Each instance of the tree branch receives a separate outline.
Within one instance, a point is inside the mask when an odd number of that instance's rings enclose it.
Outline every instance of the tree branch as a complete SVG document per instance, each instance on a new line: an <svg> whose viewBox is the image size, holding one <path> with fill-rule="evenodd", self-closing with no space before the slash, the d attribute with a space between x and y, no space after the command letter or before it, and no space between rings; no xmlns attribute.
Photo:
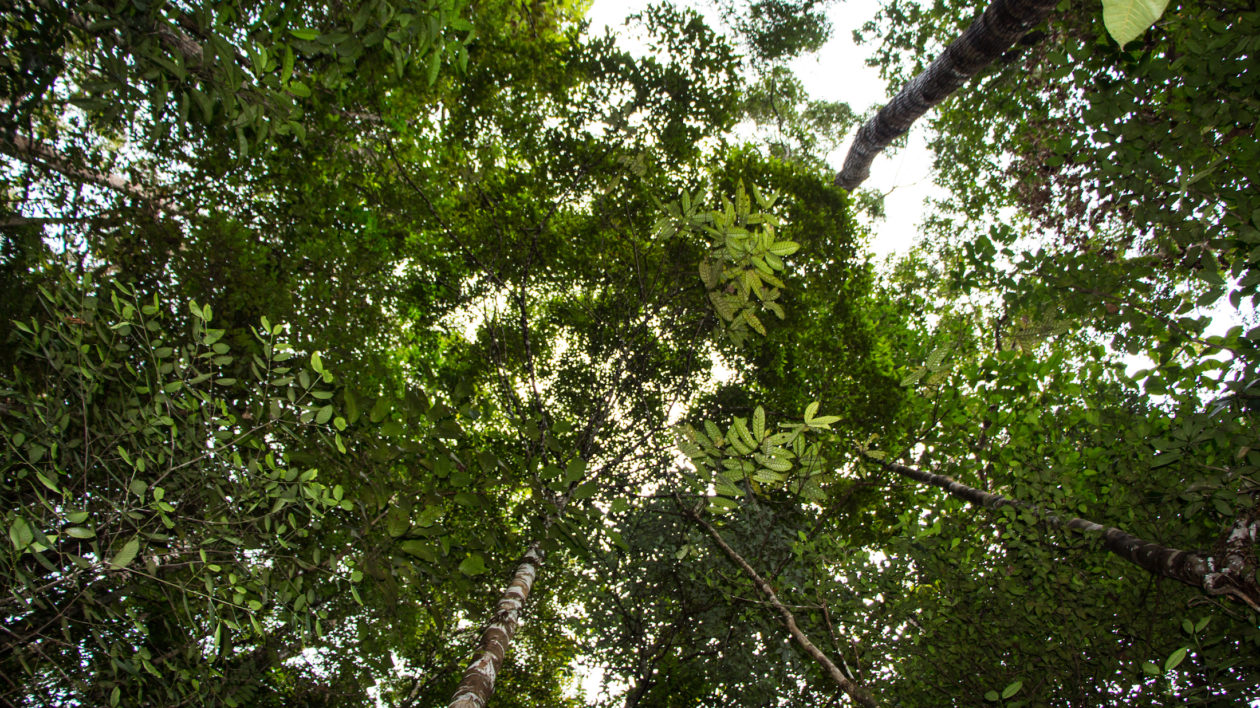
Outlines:
<svg viewBox="0 0 1260 708"><path fill-rule="evenodd" d="M676 494L674 499L678 505L696 524L700 526L729 559L749 577L770 606L777 611L793 639L823 669L824 673L859 705L873 707L877 705L872 697L861 687L847 677L828 656L815 646L798 626L792 613L779 599L773 588L737 553L725 542L715 528L706 521L693 509L685 505Z"/></svg>
<svg viewBox="0 0 1260 708"><path fill-rule="evenodd" d="M996 509L1008 506L1030 509L1051 525L1083 534L1097 534L1101 536L1104 548L1113 554L1155 575L1172 579L1203 591L1210 595L1227 595L1260 611L1260 586L1254 578L1254 563L1250 560L1260 528L1260 511L1254 510L1239 517L1227 533L1220 556L1206 556L1169 547L1137 537L1114 527L1105 527L1093 521L1080 518L1064 519L1030 504L964 485L949 477L881 460L882 467L903 476L943 489L953 496L977 506Z"/></svg>
<svg viewBox="0 0 1260 708"><path fill-rule="evenodd" d="M995 0L927 69L912 80L872 118L860 128L846 157L842 171L835 177L835 184L851 192L869 176L872 160L894 140L906 132L914 122L1000 56L1034 26L1044 20L1058 4L1056 0Z"/></svg>

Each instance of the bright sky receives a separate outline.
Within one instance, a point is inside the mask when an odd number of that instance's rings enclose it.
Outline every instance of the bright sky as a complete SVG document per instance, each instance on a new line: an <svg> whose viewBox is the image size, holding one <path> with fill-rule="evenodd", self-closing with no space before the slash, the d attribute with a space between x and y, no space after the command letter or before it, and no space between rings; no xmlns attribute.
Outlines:
<svg viewBox="0 0 1260 708"><path fill-rule="evenodd" d="M792 67L814 99L846 102L858 113L883 105L887 98L884 85L876 70L865 63L869 48L856 46L852 38L852 32L876 14L878 0L849 0L831 6L832 39L817 53L794 61ZM917 125L911 129L909 146L896 154L884 154L875 159L871 176L863 186L885 193L886 220L876 226L869 246L879 261L888 254L906 252L918 234L917 226L925 212L925 199L936 192L930 179L931 157L926 147L925 126ZM626 17L641 11L649 4L648 0L596 0L588 14L593 34L601 34L605 27L620 35ZM713 24L719 26L714 9L707 3L693 3ZM828 158L834 170L839 170L848 144ZM632 50L636 43L623 38L624 46Z"/></svg>

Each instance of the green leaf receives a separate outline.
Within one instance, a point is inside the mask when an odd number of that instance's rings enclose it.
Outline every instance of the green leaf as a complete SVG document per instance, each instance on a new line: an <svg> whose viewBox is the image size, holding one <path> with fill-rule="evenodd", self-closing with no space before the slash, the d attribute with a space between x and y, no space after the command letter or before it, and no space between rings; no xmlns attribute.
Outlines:
<svg viewBox="0 0 1260 708"><path fill-rule="evenodd" d="M630 547L620 532L614 529L607 529L606 533L610 540L618 547L625 551L631 551Z"/></svg>
<svg viewBox="0 0 1260 708"><path fill-rule="evenodd" d="M425 528L431 527L445 512L445 508L435 505L430 506L426 506L416 522L418 526Z"/></svg>
<svg viewBox="0 0 1260 708"><path fill-rule="evenodd" d="M1001 693L1001 699L1009 699L1018 693L1022 687L1022 680L1016 680L1005 687Z"/></svg>
<svg viewBox="0 0 1260 708"><path fill-rule="evenodd" d="M287 83L290 79L293 72L295 61L295 54L292 47L285 46L285 55L282 60L281 77L281 83Z"/></svg>
<svg viewBox="0 0 1260 708"><path fill-rule="evenodd" d="M999 694L995 691L991 690L986 692L984 696L985 700L992 702L997 702L999 699Z"/></svg>
<svg viewBox="0 0 1260 708"><path fill-rule="evenodd" d="M934 372L939 370L949 349L942 346L934 349L927 358L925 365L928 370Z"/></svg>
<svg viewBox="0 0 1260 708"><path fill-rule="evenodd" d="M587 464L585 460L579 457L574 457L566 466L564 481L566 485L576 482L585 476Z"/></svg>
<svg viewBox="0 0 1260 708"><path fill-rule="evenodd" d="M715 491L719 494L724 496L733 497L743 496L744 491L727 479L722 475L714 475L712 479Z"/></svg>
<svg viewBox="0 0 1260 708"><path fill-rule="evenodd" d="M701 279L707 289L712 290L718 285L718 275L717 270L707 259L700 262L698 268Z"/></svg>
<svg viewBox="0 0 1260 708"><path fill-rule="evenodd" d="M1158 666L1149 661L1144 661L1141 666L1142 671L1147 675L1156 676L1160 675L1161 672Z"/></svg>
<svg viewBox="0 0 1260 708"><path fill-rule="evenodd" d="M487 569L480 554L475 553L471 553L460 563L459 568L460 572L466 575L475 576L484 573Z"/></svg>
<svg viewBox="0 0 1260 708"><path fill-rule="evenodd" d="M389 402L383 397L377 399L369 414L369 418L372 423L378 423L385 419L389 414L391 408Z"/></svg>
<svg viewBox="0 0 1260 708"><path fill-rule="evenodd" d="M73 538L84 539L94 538L96 534L94 530L85 527L77 526L66 528L66 533Z"/></svg>
<svg viewBox="0 0 1260 708"><path fill-rule="evenodd" d="M796 252L801 247L798 243L791 241L780 241L772 244L768 249L771 254L782 257L790 255Z"/></svg>
<svg viewBox="0 0 1260 708"><path fill-rule="evenodd" d="M35 470L35 475L44 486L54 492L60 492L60 490L54 479L49 477L39 470Z"/></svg>
<svg viewBox="0 0 1260 708"><path fill-rule="evenodd" d="M805 423L812 424L812 421L819 408L820 404L817 400L809 404L805 410L804 415L804 419Z"/></svg>
<svg viewBox="0 0 1260 708"><path fill-rule="evenodd" d="M1188 647L1183 647L1174 651L1166 660L1164 664L1164 672L1170 671L1178 666L1185 658L1188 651Z"/></svg>
<svg viewBox="0 0 1260 708"><path fill-rule="evenodd" d="M16 549L21 550L26 548L33 540L33 533L27 520L20 516L16 516L11 523L9 531L9 535L12 542Z"/></svg>
<svg viewBox="0 0 1260 708"><path fill-rule="evenodd" d="M429 55L426 78L429 86L434 85L438 76L440 68L441 51L439 46Z"/></svg>
<svg viewBox="0 0 1260 708"><path fill-rule="evenodd" d="M751 328L759 334L763 336L767 336L767 332L763 324L757 316L750 310L745 310L743 313L745 319Z"/></svg>
<svg viewBox="0 0 1260 708"><path fill-rule="evenodd" d="M290 29L290 34L301 40L310 41L317 39L320 34L318 30L309 28L303 29Z"/></svg>
<svg viewBox="0 0 1260 708"><path fill-rule="evenodd" d="M387 516L386 525L387 531L391 537L399 537L406 533L410 527L409 512L403 507L395 506L390 509Z"/></svg>
<svg viewBox="0 0 1260 708"><path fill-rule="evenodd" d="M134 537L127 541L120 550L109 562L110 566L116 569L124 568L130 565L134 560L138 552L140 545L139 537Z"/></svg>
<svg viewBox="0 0 1260 708"><path fill-rule="evenodd" d="M763 456L758 458L761 463L766 467L776 472L787 472L791 470L792 466L791 462L785 459L778 457L767 457Z"/></svg>
<svg viewBox="0 0 1260 708"><path fill-rule="evenodd" d="M754 411L753 420L753 438L758 442L762 441L765 437L765 412L762 406L758 405Z"/></svg>
<svg viewBox="0 0 1260 708"><path fill-rule="evenodd" d="M1140 36L1163 15L1169 0L1103 0L1103 21L1108 32L1122 48L1129 42Z"/></svg>
<svg viewBox="0 0 1260 708"><path fill-rule="evenodd" d="M437 559L430 544L419 540L409 540L400 543L400 549L404 552L417 557L428 563L435 563Z"/></svg>
<svg viewBox="0 0 1260 708"><path fill-rule="evenodd" d="M739 441L743 443L748 449L748 453L757 447L759 441L754 439L746 424L744 419L740 417L735 417L733 423L733 429L738 436Z"/></svg>
<svg viewBox="0 0 1260 708"><path fill-rule="evenodd" d="M320 408L315 418L315 423L319 425L324 425L331 419L334 412L334 407L330 404Z"/></svg>
<svg viewBox="0 0 1260 708"><path fill-rule="evenodd" d="M723 436L720 430L714 422L707 420L704 423L705 429L709 437L715 445L720 445L720 442Z"/></svg>
<svg viewBox="0 0 1260 708"><path fill-rule="evenodd" d="M352 391L347 388L343 392L344 407L348 424L354 424L360 418L361 411L357 397Z"/></svg>
<svg viewBox="0 0 1260 708"><path fill-rule="evenodd" d="M731 298L727 296L719 291L709 291L708 296L715 309L724 321L730 321L734 319L735 313Z"/></svg>

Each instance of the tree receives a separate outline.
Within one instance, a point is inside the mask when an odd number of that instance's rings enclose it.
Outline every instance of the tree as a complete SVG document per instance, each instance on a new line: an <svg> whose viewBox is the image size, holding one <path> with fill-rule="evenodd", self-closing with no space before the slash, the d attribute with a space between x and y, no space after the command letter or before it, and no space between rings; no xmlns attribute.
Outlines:
<svg viewBox="0 0 1260 708"><path fill-rule="evenodd" d="M990 5L927 69L904 87L890 102L860 128L847 154L843 168L834 181L838 187L852 191L869 175L870 165L876 155L908 130L912 123L1000 56L1018 40L1027 37L1030 29L1044 20L1056 4L1045 0L1037 2L997 0Z"/></svg>
<svg viewBox="0 0 1260 708"><path fill-rule="evenodd" d="M315 354L309 369L286 363L293 355L268 325L254 331L264 347L251 386L221 375L233 359L221 329L210 328L211 310L188 303L190 334L175 331L160 300L142 301L120 286L95 287L71 280L43 293L41 316L12 323L19 334L14 378L3 378L5 498L13 503L7 514L5 666L9 675L30 677L6 691L11 700L174 703L219 687L218 700L247 701L257 687L247 673L256 656L236 654L262 620L299 635L311 631L302 606L347 580L334 567L310 576L292 556L329 508L342 505L344 490L317 482L318 471L292 460L297 427L329 425L332 411L324 384L332 380ZM204 654L224 657L226 673L242 672L226 684L217 683L203 661ZM256 557L272 558L269 568L257 565Z"/></svg>
<svg viewBox="0 0 1260 708"><path fill-rule="evenodd" d="M731 561L739 567L748 578L752 581L767 603L781 615L783 623L796 643L823 668L830 679L834 682L859 705L871 706L875 705L874 701L843 671L801 631L792 612L779 600L773 588L737 553L725 542L717 531L694 510L684 507L684 511L696 522ZM677 500L681 507L681 500Z"/></svg>
<svg viewBox="0 0 1260 708"><path fill-rule="evenodd" d="M1105 554L1101 539L1046 524L1079 516L1194 555L1252 560L1245 542L1215 549L1221 534L1254 518L1255 419L1246 335L1215 336L1181 309L1211 291L1168 264L1166 253L1044 247L1011 236L1033 220L980 210L966 230L942 207L928 247L882 270L866 261L850 195L834 188L820 154L850 118L843 105L809 103L781 62L822 35L789 33L821 5L748 6L741 41L757 56L742 65L730 43L690 11L654 6L636 20L655 53L637 58L608 38L583 36L575 3L390 4L371 2L297 6L23 5L5 13L3 78L15 99L5 105L3 307L5 451L7 700L22 703L400 704L583 705L572 680L580 665L600 667L607 705L822 705L855 695L902 705L1033 700L1080 705L1253 698L1256 612ZM910 478L939 483L1000 508L979 512ZM1152 371L1130 376L1120 350L1149 355ZM998 193L980 186L959 198L967 210ZM764 131L745 143L731 129L748 117Z"/></svg>

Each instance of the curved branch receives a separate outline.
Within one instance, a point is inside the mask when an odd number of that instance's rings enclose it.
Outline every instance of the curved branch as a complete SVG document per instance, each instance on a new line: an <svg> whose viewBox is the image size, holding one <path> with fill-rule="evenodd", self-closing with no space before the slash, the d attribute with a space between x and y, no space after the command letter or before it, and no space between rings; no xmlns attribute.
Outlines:
<svg viewBox="0 0 1260 708"><path fill-rule="evenodd" d="M1201 590L1210 595L1227 595L1260 611L1260 585L1255 581L1253 557L1255 543L1260 532L1260 515L1257 511L1241 516L1230 529L1223 544L1223 553L1218 556L1206 556L1165 546L1133 535L1114 527L1106 527L1093 521L1077 517L1066 519L1029 504L964 485L949 477L897 464L879 461L884 468L905 477L943 489L953 496L977 506L995 509L1007 506L1030 509L1051 525L1083 534L1096 534L1101 536L1104 548L1113 554L1157 576L1168 578Z"/></svg>
<svg viewBox="0 0 1260 708"><path fill-rule="evenodd" d="M1000 56L1034 26L1044 20L1057 5L1057 0L995 0L927 69L912 80L885 106L859 130L845 160L842 170L835 178L835 185L851 191L869 177L872 160L895 139L905 133L916 120Z"/></svg>

